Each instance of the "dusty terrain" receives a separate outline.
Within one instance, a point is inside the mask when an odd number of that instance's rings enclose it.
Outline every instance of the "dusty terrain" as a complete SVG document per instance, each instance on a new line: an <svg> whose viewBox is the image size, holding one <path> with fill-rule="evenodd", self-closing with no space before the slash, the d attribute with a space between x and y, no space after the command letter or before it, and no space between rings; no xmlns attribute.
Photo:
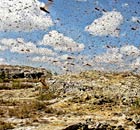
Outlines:
<svg viewBox="0 0 140 130"><path fill-rule="evenodd" d="M43 86L40 80L33 80L29 82L34 85L27 87L24 83L24 86L19 84L24 81L25 82L25 79L18 79L10 81L12 83L11 87L7 89L5 86L0 86L0 130L6 130L10 129L17 130L131 130L140 129L140 75L135 75L130 72L116 73L108 73L96 71L88 71L77 74L59 75L46 78L47 86ZM6 81L1 81L1 83Z"/></svg>

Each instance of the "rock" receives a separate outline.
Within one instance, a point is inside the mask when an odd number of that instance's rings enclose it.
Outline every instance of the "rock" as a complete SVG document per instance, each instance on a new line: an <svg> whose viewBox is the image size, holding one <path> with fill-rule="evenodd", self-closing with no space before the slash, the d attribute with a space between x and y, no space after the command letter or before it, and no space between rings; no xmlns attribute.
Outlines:
<svg viewBox="0 0 140 130"><path fill-rule="evenodd" d="M117 125L117 130L126 130L122 127L124 126L119 125L118 127Z"/></svg>
<svg viewBox="0 0 140 130"><path fill-rule="evenodd" d="M62 129L65 130L91 130L89 129L88 129L88 125L87 124L77 123L79 124L75 124L67 127L68 128Z"/></svg>
<svg viewBox="0 0 140 130"><path fill-rule="evenodd" d="M13 79L19 79L17 78L23 79L27 79L25 78L32 79L41 79L39 78L46 76L44 77L51 78L52 74L52 73L43 68L37 68L26 66L18 66L4 65L0 65L0 78L4 80L5 79L10 79L8 80Z"/></svg>
<svg viewBox="0 0 140 130"><path fill-rule="evenodd" d="M89 129L88 124L80 123L76 124L66 127L68 128L62 129L65 130L126 130L122 127L124 126L118 125L120 126L116 126L105 123L99 123L96 127L92 128L90 128Z"/></svg>
<svg viewBox="0 0 140 130"><path fill-rule="evenodd" d="M113 100L105 97L101 97L103 98L98 99L93 102L94 105L103 105L109 103L113 103Z"/></svg>
<svg viewBox="0 0 140 130"><path fill-rule="evenodd" d="M106 123L99 123L99 124L96 128L92 128L92 130L125 130L122 125L117 126Z"/></svg>
<svg viewBox="0 0 140 130"><path fill-rule="evenodd" d="M36 83L41 83L41 88L42 86L46 88L47 84L45 80L47 80L47 79L52 77L52 73L43 68L37 68L26 66L20 66L4 65L0 65L0 89L6 89L4 90L12 89L16 89L31 88L36 87Z"/></svg>
<svg viewBox="0 0 140 130"><path fill-rule="evenodd" d="M138 123L135 123L136 127L136 129L140 129L140 122L136 122Z"/></svg>

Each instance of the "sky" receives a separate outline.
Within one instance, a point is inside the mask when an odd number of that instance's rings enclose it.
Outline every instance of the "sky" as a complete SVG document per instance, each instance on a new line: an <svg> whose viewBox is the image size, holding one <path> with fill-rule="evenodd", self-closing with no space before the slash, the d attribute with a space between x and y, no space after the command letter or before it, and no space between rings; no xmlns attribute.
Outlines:
<svg viewBox="0 0 140 130"><path fill-rule="evenodd" d="M140 72L140 5L140 0L56 0L49 6L49 10L50 14L44 12L39 8L45 6L43 5L49 1L45 0L1 0L0 3L0 64L20 65L24 65L36 67L43 67L57 73L76 72L88 70L117 71L126 71L130 70L134 72Z"/></svg>

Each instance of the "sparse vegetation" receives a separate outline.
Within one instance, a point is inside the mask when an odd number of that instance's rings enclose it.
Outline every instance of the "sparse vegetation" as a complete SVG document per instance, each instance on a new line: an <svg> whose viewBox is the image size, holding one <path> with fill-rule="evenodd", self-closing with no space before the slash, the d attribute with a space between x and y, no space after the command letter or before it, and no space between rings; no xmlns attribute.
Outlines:
<svg viewBox="0 0 140 130"><path fill-rule="evenodd" d="M13 81L12 84L12 88L15 89L21 88L21 84L20 81L16 80L18 81Z"/></svg>
<svg viewBox="0 0 140 130"><path fill-rule="evenodd" d="M120 122L120 118L123 113L130 117L135 114L140 115L140 97L139 93L140 91L139 87L140 81L139 77L132 74L126 73L117 73L119 74L112 73L108 73L96 71L83 72L79 74L63 75L56 75L50 79L50 82L48 82L49 87L41 86L41 82L35 88L32 86L40 81L38 79L34 80L28 79L12 79L11 81L3 82L1 83L0 104L0 115L2 119L0 130L12 129L13 125L15 128L19 123L6 122L5 119L12 118L26 121L21 125L25 126L30 125L35 125L33 124L39 125L44 122L49 122L49 124L54 123L56 127L61 124L66 125L65 123L70 117L73 123L75 118L80 118L77 120L83 120L83 118L90 115L96 122L103 121L108 122L108 116L113 123L112 119L117 115L112 113L120 113L116 122ZM126 128L128 126L127 121L123 118L124 122L122 123L126 124ZM48 121L49 117L53 119ZM101 117L96 118L99 114ZM6 89L6 85L8 86Z"/></svg>
<svg viewBox="0 0 140 130"><path fill-rule="evenodd" d="M31 118L32 117L34 112L39 111L45 109L45 104L41 102L37 101L32 101L34 102L24 102L17 105L19 106L14 106L13 108L9 108L8 115L11 117L15 117L23 119L26 118Z"/></svg>
<svg viewBox="0 0 140 130"><path fill-rule="evenodd" d="M140 98L136 98L133 103L133 106L139 109L140 109Z"/></svg>
<svg viewBox="0 0 140 130"><path fill-rule="evenodd" d="M40 92L40 93L37 99L40 100L50 100L55 98L59 95L55 95L55 93L51 91L47 91L45 92Z"/></svg>
<svg viewBox="0 0 140 130"><path fill-rule="evenodd" d="M0 130L4 130L13 129L14 127L14 125L12 123L6 122L0 120Z"/></svg>

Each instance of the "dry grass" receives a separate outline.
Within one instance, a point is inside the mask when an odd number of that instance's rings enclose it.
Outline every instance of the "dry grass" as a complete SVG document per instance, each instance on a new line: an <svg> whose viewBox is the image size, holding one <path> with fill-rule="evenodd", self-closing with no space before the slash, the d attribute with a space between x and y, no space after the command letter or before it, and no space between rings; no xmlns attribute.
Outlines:
<svg viewBox="0 0 140 130"><path fill-rule="evenodd" d="M26 91L27 86L23 86L20 84L27 81L18 79L12 81L13 87L12 85L11 89L18 89L18 91L12 90L3 90L0 98L0 116L4 119L13 117L21 119L25 119L23 126L32 125L35 123L41 124L43 120L42 117L50 116L61 117L68 115L79 116L83 116L95 114L100 115L111 113L118 112L122 113L124 111L131 115L137 114L140 115L140 98L133 100L133 103L126 100L127 104L123 104L122 100L123 94L121 97L120 89L115 89L120 85L127 85L127 83L135 83L139 84L139 80L132 75L127 74L107 74L96 71L89 72L81 73L79 75L75 75L61 76L55 77L57 80L57 82L51 86L51 83L48 90L47 88L30 89ZM67 96L67 93L63 93L63 89L57 90L57 85L59 89L64 82L68 82L69 80L73 82L80 83L81 87L88 86L83 90L75 91L79 93L74 94L69 92ZM6 130L13 126L13 124L8 123L0 121L0 130ZM37 80L35 81L31 80L31 84L38 82ZM137 87L136 84L129 84L132 86ZM96 81L92 83L94 84L90 84L90 81ZM125 110L129 107L129 111ZM55 89L49 90L54 87ZM24 87L26 89L20 89ZM51 100L57 98L57 100ZM105 117L104 120L108 120ZM56 122L53 119L52 122ZM91 89L87 88L91 87Z"/></svg>
<svg viewBox="0 0 140 130"><path fill-rule="evenodd" d="M136 98L133 103L130 109L129 114L134 115L132 114L136 114L140 115L140 98Z"/></svg>
<svg viewBox="0 0 140 130"><path fill-rule="evenodd" d="M29 88L33 88L34 86L32 82L24 82L20 80L15 80L17 81L13 81L12 84L12 88L10 89L20 89Z"/></svg>
<svg viewBox="0 0 140 130"><path fill-rule="evenodd" d="M19 105L12 108L9 108L8 115L11 117L15 117L23 119L24 118L31 118L35 112L42 110L46 108L45 104L42 102L36 101L28 102L29 101L21 103Z"/></svg>
<svg viewBox="0 0 140 130"><path fill-rule="evenodd" d="M11 99L0 99L0 102L1 106L15 106L19 104L19 102Z"/></svg>
<svg viewBox="0 0 140 130"><path fill-rule="evenodd" d="M140 115L140 106L139 108L131 107L128 113L130 115Z"/></svg>
<svg viewBox="0 0 140 130"><path fill-rule="evenodd" d="M8 122L0 121L0 130L4 130L13 129L14 127L14 125Z"/></svg>
<svg viewBox="0 0 140 130"><path fill-rule="evenodd" d="M57 95L55 95L54 92L50 91L45 91L47 92L40 92L40 93L37 99L42 101L45 100L50 100L55 98L59 96Z"/></svg>

